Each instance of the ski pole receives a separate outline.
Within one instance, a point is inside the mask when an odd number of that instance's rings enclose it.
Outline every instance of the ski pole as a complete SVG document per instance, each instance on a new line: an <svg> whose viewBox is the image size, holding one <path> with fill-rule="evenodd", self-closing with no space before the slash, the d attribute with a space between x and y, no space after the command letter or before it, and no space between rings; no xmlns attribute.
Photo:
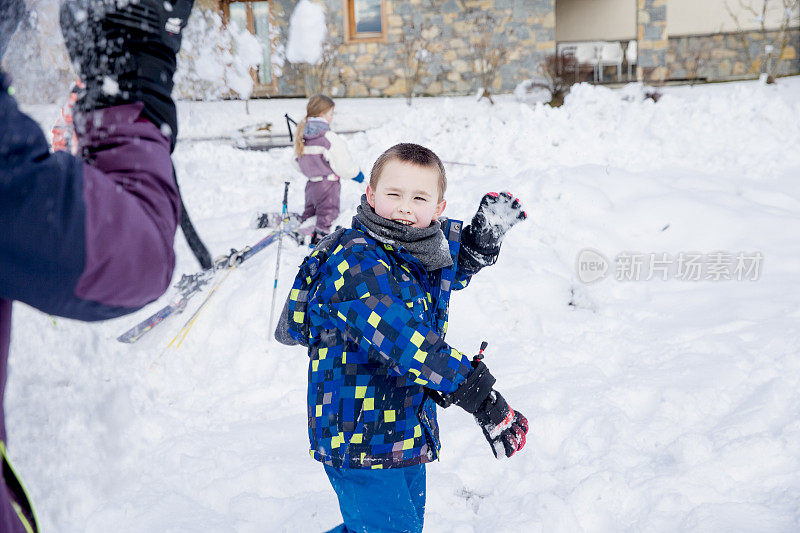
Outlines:
<svg viewBox="0 0 800 533"><path fill-rule="evenodd" d="M290 142L293 142L293 135L292 131L291 124L293 124L297 127L297 122L294 121L288 114L289 113L285 113L285 116L289 137Z"/></svg>
<svg viewBox="0 0 800 533"><path fill-rule="evenodd" d="M197 232L190 218L182 197L180 188L178 184L174 164L172 168L175 181L181 206L181 212L180 225L187 242L191 250L200 264L203 270L208 270L214 265L210 253Z"/></svg>
<svg viewBox="0 0 800 533"><path fill-rule="evenodd" d="M170 342L165 349L171 347L180 336L180 339L175 347L179 348L193 326L196 319L218 289L221 284L228 276L232 270L239 264L235 262L231 262L224 275L214 287L210 291L199 307L196 310L189 318L175 336Z"/></svg>
<svg viewBox="0 0 800 533"><path fill-rule="evenodd" d="M290 183L291 182L287 181L285 183L280 230L278 237L278 246L274 281L269 321L268 338L272 340L273 323L275 302L276 298L282 245L282 238L285 226L286 218L288 210L288 191Z"/></svg>

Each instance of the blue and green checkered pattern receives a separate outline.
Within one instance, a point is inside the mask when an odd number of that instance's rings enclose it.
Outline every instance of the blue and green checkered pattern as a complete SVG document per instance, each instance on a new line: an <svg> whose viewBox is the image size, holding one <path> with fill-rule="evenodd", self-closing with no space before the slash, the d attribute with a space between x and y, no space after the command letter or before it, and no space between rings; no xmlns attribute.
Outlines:
<svg viewBox="0 0 800 533"><path fill-rule="evenodd" d="M461 222L448 220L444 227L455 266L427 273L419 261L405 250L379 243L362 231L358 223L343 233L329 255L312 253L301 266L289 299L290 333L309 347L308 418L312 457L336 468L380 468L401 467L432 461L439 456L439 443L435 404L425 393L424 386L445 393L454 391L471 370L470 359L444 342L451 290L466 287L470 277L456 270Z"/></svg>

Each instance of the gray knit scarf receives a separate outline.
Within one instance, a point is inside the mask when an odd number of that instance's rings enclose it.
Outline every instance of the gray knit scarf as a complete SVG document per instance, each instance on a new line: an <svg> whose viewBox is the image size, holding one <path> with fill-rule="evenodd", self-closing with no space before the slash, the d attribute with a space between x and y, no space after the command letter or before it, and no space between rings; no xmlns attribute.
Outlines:
<svg viewBox="0 0 800 533"><path fill-rule="evenodd" d="M419 260L427 271L431 271L454 265L450 255L448 243L438 221L434 221L426 228L418 228L407 226L398 222L384 218L376 214L374 210L367 201L366 195L362 195L361 203L354 218L363 225L368 234L380 242L388 244L401 246Z"/></svg>

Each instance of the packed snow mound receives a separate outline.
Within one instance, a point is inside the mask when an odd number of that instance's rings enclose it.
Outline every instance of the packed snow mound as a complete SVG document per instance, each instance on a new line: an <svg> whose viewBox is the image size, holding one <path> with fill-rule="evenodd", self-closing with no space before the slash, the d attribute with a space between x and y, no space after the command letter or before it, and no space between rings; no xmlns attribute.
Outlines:
<svg viewBox="0 0 800 533"><path fill-rule="evenodd" d="M652 168L653 164L676 164L701 171L744 174L755 180L770 176L778 166L800 162L800 151L780 149L800 140L799 103L777 97L788 89L759 83L751 83L732 87L724 99L712 89L704 91L696 87L680 93L665 92L658 102L644 98L644 94L653 89L634 83L620 91L584 84L575 85L565 99L562 118L578 123L591 117L591 127L575 129L568 142L585 147L589 150L593 147L608 148L609 163L613 165L636 152L641 164L640 169ZM770 160L773 154L780 154L781 161Z"/></svg>
<svg viewBox="0 0 800 533"><path fill-rule="evenodd" d="M208 10L194 10L184 31L181 50L178 56L174 94L176 98L207 100L213 100L232 95L244 99L249 97L253 88L253 81L249 69L257 67L263 57L261 43L250 33L233 22L226 26L218 13Z"/></svg>
<svg viewBox="0 0 800 533"><path fill-rule="evenodd" d="M427 144L445 160L448 182L446 216L469 221L485 192L509 190L520 199L529 218L508 231L497 263L476 275L467 289L453 294L447 342L466 353L474 353L483 339L489 342L485 360L509 404L527 417L531 426L526 447L508 461L496 461L472 417L454 407L440 412L442 459L428 467L426 532L799 530L800 472L800 360L796 335L799 314L796 277L800 267L800 150L800 79L782 79L773 87L753 82L665 88L658 103L642 98L647 89L634 83L620 90L578 85L561 108L520 103L511 95L497 97L495 106L469 98L403 99L337 99L334 129L367 129L345 137L351 152L366 174L379 154L397 141ZM179 349L164 349L200 301L129 346L116 342L115 337L171 299L172 292L134 315L95 325L54 319L16 303L6 402L10 452L35 502L44 531L322 531L342 520L321 465L309 458L306 415L307 357L302 349L271 344L268 326L277 251L273 246L232 273L216 293ZM289 209L302 211L305 180L291 169L291 148L259 152L238 151L227 143L179 141L173 158L186 205L213 254L256 242L265 233L248 227L255 213L280 209L284 180L290 180ZM220 134L260 120L282 125L284 113L302 117L306 100L271 100L242 102L178 103L182 138ZM763 255L756 280L681 280L674 271L680 253L701 253L707 260L717 251ZM309 249L283 243L277 301L287 294L297 267ZM589 248L610 261L605 279L581 284L576 261ZM345 180L338 223L348 225L365 187ZM178 237L175 279L199 269L182 237ZM627 281L615 258L638 254L643 261L639 281ZM649 273L650 253L672 259L667 281ZM39 106L31 111L46 124L57 109Z"/></svg>
<svg viewBox="0 0 800 533"><path fill-rule="evenodd" d="M459 99L447 99L436 105L418 105L372 131L371 136L385 145L408 140L428 145L447 160L518 169L520 163L542 170L558 165L600 164L641 171L672 167L710 174L730 175L755 180L773 177L785 167L800 164L800 151L786 149L800 141L800 104L778 96L790 92L788 87L769 86L751 83L742 88L731 88L722 99L711 88L705 92L696 87L677 93L666 89L658 104L642 96L646 89L637 85L618 91L586 84L575 86L562 107L553 109L545 104L530 105L505 101L495 106Z"/></svg>
<svg viewBox="0 0 800 533"><path fill-rule="evenodd" d="M540 102L545 103L549 102L551 98L550 92L546 89L540 86L534 86L534 84L547 84L547 80L542 77L535 77L537 78L521 81L523 82L518 83L513 92L516 99L521 102L530 103Z"/></svg>
<svg viewBox="0 0 800 533"><path fill-rule="evenodd" d="M316 64L320 61L322 53L322 45L327 33L327 28L325 22L325 9L322 4L306 0L299 0L290 18L289 35L286 47L286 59L293 63L303 63Z"/></svg>

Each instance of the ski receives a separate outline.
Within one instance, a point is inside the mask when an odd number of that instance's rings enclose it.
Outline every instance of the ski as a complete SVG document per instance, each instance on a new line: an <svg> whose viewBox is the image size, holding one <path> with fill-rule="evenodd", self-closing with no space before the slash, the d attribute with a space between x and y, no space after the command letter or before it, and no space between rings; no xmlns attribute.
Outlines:
<svg viewBox="0 0 800 533"><path fill-rule="evenodd" d="M256 216L251 224L251 228L255 229L270 228L275 228L279 227L284 217L281 212L267 212L256 215ZM301 217L300 213L289 212L287 215L288 219L295 220L299 223Z"/></svg>
<svg viewBox="0 0 800 533"><path fill-rule="evenodd" d="M289 212L286 216L287 221L293 221L296 225L293 230L288 232L288 236L292 238L297 244L302 246L308 244L312 240L311 238L315 231L316 221L316 215L309 218L301 222L301 213ZM250 225L251 228L256 229L279 227L283 218L282 212L265 212L259 214L254 217Z"/></svg>
<svg viewBox="0 0 800 533"><path fill-rule="evenodd" d="M173 314L179 314L183 312L191 298L202 291L204 287L212 281L220 271L228 269L247 260L277 240L281 232L291 235L297 226L297 222L289 218L283 230L275 230L252 246L247 246L242 251L231 250L231 253L217 260L212 268L189 275L184 274L174 287L178 290L178 293L170 303L120 335L117 340L123 343L134 343L160 323Z"/></svg>

